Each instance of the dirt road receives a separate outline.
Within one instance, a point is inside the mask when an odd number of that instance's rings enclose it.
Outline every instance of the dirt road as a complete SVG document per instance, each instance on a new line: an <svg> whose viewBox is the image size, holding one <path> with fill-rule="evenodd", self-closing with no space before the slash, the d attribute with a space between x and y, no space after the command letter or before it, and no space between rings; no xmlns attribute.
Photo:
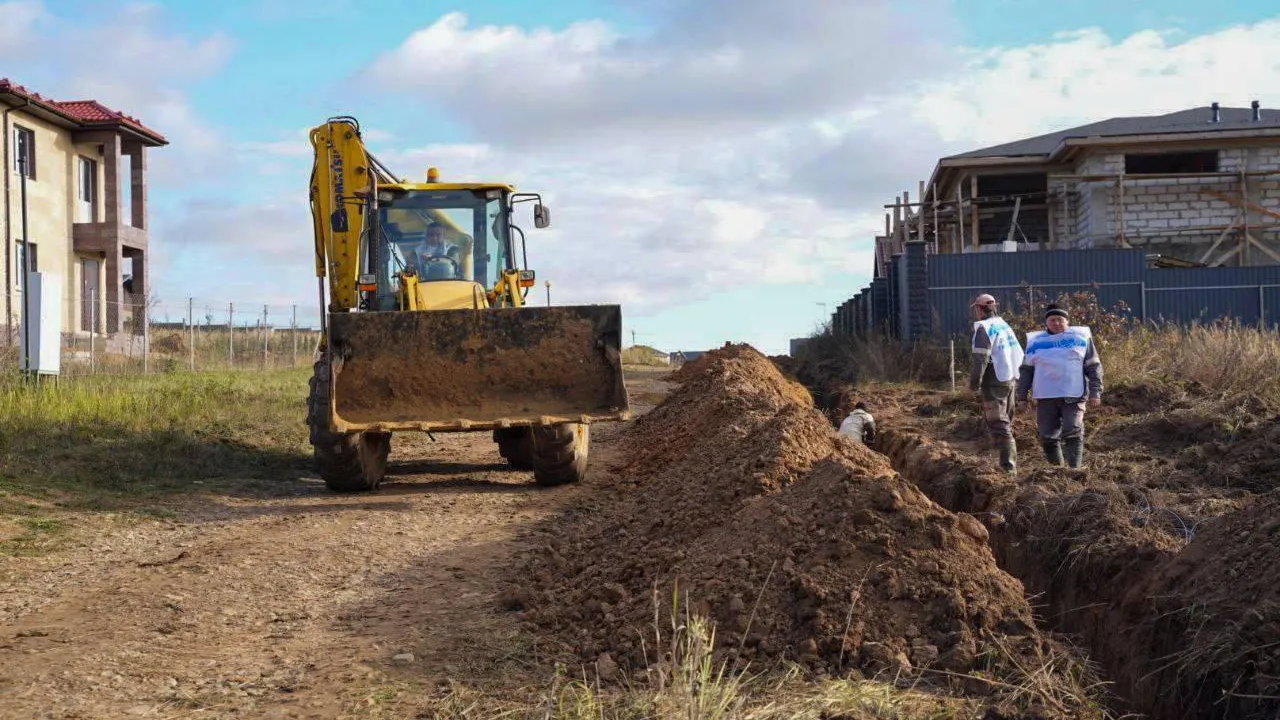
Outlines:
<svg viewBox="0 0 1280 720"><path fill-rule="evenodd" d="M478 682L501 666L507 683L520 683L519 667L502 666L526 647L521 630L498 605L505 564L525 542L521 537L595 489L593 481L611 472L612 444L622 428L614 423L593 428L592 466L585 484L544 490L533 486L528 473L508 471L487 433L396 437L388 483L374 494L330 495L315 478L285 479L268 497L190 496L155 519L99 514L78 521L66 548L39 558L4 558L0 567L0 718L223 717L310 718L412 716L413 708L453 681ZM658 371L628 373L633 406L639 413L651 408L665 390Z"/></svg>

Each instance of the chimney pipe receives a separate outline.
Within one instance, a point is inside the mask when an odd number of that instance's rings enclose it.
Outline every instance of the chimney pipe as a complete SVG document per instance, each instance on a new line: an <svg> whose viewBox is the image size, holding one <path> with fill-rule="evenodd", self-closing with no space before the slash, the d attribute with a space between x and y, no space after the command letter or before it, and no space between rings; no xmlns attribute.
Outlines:
<svg viewBox="0 0 1280 720"><path fill-rule="evenodd" d="M1212 116L1211 123L1220 123L1220 110L1218 102L1213 102L1211 106Z"/></svg>
<svg viewBox="0 0 1280 720"><path fill-rule="evenodd" d="M1252 121L1256 122L1260 121L1260 104L1258 100L1253 100L1251 104L1252 112Z"/></svg>

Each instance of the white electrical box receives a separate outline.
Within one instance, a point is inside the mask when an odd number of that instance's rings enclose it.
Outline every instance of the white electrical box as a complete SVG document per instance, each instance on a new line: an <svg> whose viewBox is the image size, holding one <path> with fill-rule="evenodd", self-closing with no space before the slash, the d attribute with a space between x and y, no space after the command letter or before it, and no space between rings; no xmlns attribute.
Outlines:
<svg viewBox="0 0 1280 720"><path fill-rule="evenodd" d="M30 272L27 277L28 304L27 308L29 323L22 326L23 341L28 350L30 367L24 359L22 370L44 375L58 375L60 371L62 305L62 277L44 272Z"/></svg>
<svg viewBox="0 0 1280 720"><path fill-rule="evenodd" d="M1001 242L1001 250L1004 252L1018 252L1018 243L1019 242L1015 241L1006 240Z"/></svg>

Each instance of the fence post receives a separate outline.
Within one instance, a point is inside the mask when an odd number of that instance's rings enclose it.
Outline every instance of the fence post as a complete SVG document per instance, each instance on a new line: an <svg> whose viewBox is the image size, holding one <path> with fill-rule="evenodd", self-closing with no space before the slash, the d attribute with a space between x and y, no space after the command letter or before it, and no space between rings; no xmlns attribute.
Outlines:
<svg viewBox="0 0 1280 720"><path fill-rule="evenodd" d="M195 372L195 350L196 334L194 322L193 303L193 298L189 297L188 310L188 318L190 342L189 352L190 358L190 371Z"/></svg>
<svg viewBox="0 0 1280 720"><path fill-rule="evenodd" d="M264 309L262 323L263 347L263 370L265 371L268 366L268 346L269 340L268 317L268 306L264 304Z"/></svg>
<svg viewBox="0 0 1280 720"><path fill-rule="evenodd" d="M95 293L91 295L90 305L91 310L89 342L90 356L90 365L91 375L96 373L96 328L98 321L99 310L98 305L98 295Z"/></svg>
<svg viewBox="0 0 1280 720"><path fill-rule="evenodd" d="M949 340L949 352L950 374L951 391L954 393L956 389L955 350L955 343L954 338Z"/></svg>
<svg viewBox="0 0 1280 720"><path fill-rule="evenodd" d="M234 303L229 303L228 344L228 369L232 369L234 365Z"/></svg>
<svg viewBox="0 0 1280 720"><path fill-rule="evenodd" d="M292 307L291 332L292 342L292 368L297 368L297 363L298 332L297 327L297 306L295 303Z"/></svg>
<svg viewBox="0 0 1280 720"><path fill-rule="evenodd" d="M143 375L149 374L149 341L150 337L149 326L149 318L148 297L144 292L141 296L142 327L143 345ZM135 318L137 311L135 308Z"/></svg>

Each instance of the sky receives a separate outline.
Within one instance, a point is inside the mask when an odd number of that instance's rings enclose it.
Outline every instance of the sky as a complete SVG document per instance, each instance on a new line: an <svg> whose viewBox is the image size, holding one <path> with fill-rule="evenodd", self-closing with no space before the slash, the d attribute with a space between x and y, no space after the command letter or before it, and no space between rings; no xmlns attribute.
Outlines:
<svg viewBox="0 0 1280 720"><path fill-rule="evenodd" d="M1217 101L1228 107L1280 106L1280 8L1260 1L1120 0L818 0L801 4L762 0L557 0L553 3L414 0L198 0L146 3L105 0L0 0L0 75L58 100L93 98L142 120L171 142L149 154L149 209L153 319L181 319L192 297L197 316L225 317L230 302L246 320L266 310L277 323L296 305L300 323L315 322L318 310L307 187L312 158L306 131L335 115L355 115L373 152L399 175L422 179L432 165L447 179L501 180L541 194L553 212L553 227L539 230L524 216L530 267L551 283L552 304L620 303L627 340L668 350L698 350L741 341L773 354L820 327L837 305L870 283L873 236L884 227L884 205L929 177L939 157L1116 116L1172 112Z"/></svg>

